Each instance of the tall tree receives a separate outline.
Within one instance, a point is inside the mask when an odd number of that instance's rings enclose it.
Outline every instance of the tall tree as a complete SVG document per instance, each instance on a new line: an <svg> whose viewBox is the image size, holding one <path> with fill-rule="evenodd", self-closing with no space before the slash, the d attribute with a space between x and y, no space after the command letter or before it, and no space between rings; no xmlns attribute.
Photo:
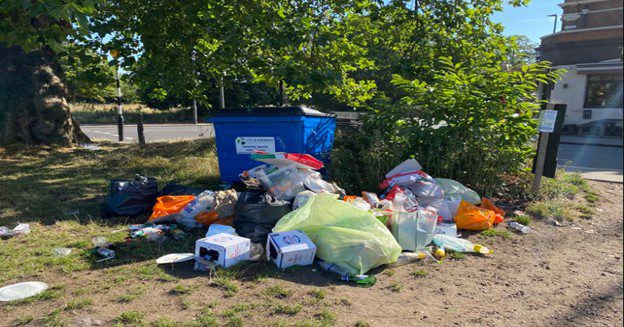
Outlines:
<svg viewBox="0 0 624 327"><path fill-rule="evenodd" d="M94 10L95 0L25 0L21 1L0 1L0 99L0 144L7 144L19 142L28 143L55 143L68 144L89 139L81 131L77 123L71 116L67 99L67 87L63 81L63 74L55 55L66 38L87 25L87 17Z"/></svg>

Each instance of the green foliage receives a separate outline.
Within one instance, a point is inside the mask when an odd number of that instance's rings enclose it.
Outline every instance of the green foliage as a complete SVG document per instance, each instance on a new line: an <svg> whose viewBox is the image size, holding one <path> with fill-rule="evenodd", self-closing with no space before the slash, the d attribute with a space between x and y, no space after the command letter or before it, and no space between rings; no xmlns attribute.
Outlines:
<svg viewBox="0 0 624 327"><path fill-rule="evenodd" d="M78 31L85 31L88 24L87 18L94 13L95 7L100 0L24 0L20 1L0 1L0 43L4 43L8 46L19 46L26 52L37 50L45 46L49 47L55 50L60 50L61 44L66 38Z"/></svg>
<svg viewBox="0 0 624 327"><path fill-rule="evenodd" d="M127 311L123 312L118 316L116 320L121 323L126 324L137 324L141 323L145 315L145 313L138 311L134 311L130 310L132 311Z"/></svg>
<svg viewBox="0 0 624 327"><path fill-rule="evenodd" d="M557 220L574 220L574 215L568 203L569 202L545 201L537 201L529 204L526 210L529 214L538 219L547 219L551 218Z"/></svg>
<svg viewBox="0 0 624 327"><path fill-rule="evenodd" d="M500 185L500 175L520 171L533 153L531 139L535 134L537 102L534 94L538 81L551 82L560 77L561 71L547 72L549 65L545 63L537 63L523 66L519 71L506 71L501 68L501 56L487 52L465 62L455 62L451 57L440 57L441 69L434 72L433 81L409 80L396 75L393 82L408 94L402 101L401 111L391 134L398 142L402 142L421 162L428 174L456 179L479 191L488 192Z"/></svg>
<svg viewBox="0 0 624 327"><path fill-rule="evenodd" d="M428 272L424 270L420 269L416 270L414 270L414 271L409 274L417 278L423 278L427 276L428 274Z"/></svg>
<svg viewBox="0 0 624 327"><path fill-rule="evenodd" d="M514 218L515 221L525 226L531 225L530 224L532 220L531 216L527 215L519 215Z"/></svg>
<svg viewBox="0 0 624 327"><path fill-rule="evenodd" d="M509 231L505 230L493 229L489 229L483 231L479 234L480 236L489 238L494 237L499 237L503 239L508 239L512 237L512 235Z"/></svg>

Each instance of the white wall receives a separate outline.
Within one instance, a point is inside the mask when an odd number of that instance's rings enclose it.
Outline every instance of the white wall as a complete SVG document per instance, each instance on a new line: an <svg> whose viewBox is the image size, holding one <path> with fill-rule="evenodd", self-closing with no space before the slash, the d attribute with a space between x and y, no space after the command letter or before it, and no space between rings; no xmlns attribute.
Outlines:
<svg viewBox="0 0 624 327"><path fill-rule="evenodd" d="M551 93L550 101L554 103L563 103L567 104L566 117L564 123L566 125L579 125L602 119L623 119L622 108L602 108L598 109L594 108L587 108L592 111L592 119L583 119L583 115L585 95L585 91L587 78L587 74L577 74L576 65L563 65L554 67L555 68L567 69L567 73L563 77L555 86ZM567 84L566 88L563 87Z"/></svg>

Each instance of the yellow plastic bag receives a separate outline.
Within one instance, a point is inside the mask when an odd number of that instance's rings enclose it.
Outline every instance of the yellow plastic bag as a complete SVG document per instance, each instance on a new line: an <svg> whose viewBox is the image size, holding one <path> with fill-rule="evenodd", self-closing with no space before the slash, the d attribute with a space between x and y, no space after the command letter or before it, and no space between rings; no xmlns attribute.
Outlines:
<svg viewBox="0 0 624 327"><path fill-rule="evenodd" d="M189 203L196 197L191 195L186 195L174 196L166 195L157 198L156 203L153 207L152 213L150 217L148 218L148 222L156 218L178 213Z"/></svg>
<svg viewBox="0 0 624 327"><path fill-rule="evenodd" d="M463 200L461 200L456 216L454 218L456 225L458 229L473 230L478 231L492 228L495 220L496 213L493 211L477 207Z"/></svg>
<svg viewBox="0 0 624 327"><path fill-rule="evenodd" d="M311 198L305 205L281 218L273 229L273 233L297 229L304 231L317 247L316 256L325 261L337 264L342 267L348 269L351 274L363 274L372 268L385 264L394 263L401 252L401 248L388 229L369 212L355 207L343 201L337 200L337 195L322 193Z"/></svg>

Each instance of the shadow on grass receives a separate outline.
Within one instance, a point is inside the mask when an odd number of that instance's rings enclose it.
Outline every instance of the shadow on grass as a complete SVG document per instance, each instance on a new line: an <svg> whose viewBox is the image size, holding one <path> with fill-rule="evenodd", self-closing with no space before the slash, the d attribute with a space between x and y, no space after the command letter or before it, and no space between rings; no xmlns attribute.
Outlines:
<svg viewBox="0 0 624 327"><path fill-rule="evenodd" d="M132 179L135 174L139 174L157 178L161 187L170 182L176 182L205 189L215 188L218 184L218 167L213 138L185 141L152 143L142 146L131 144L99 143L103 150L93 151L81 148L29 147L16 147L0 148L0 189L7 190L0 199L0 225L11 225L20 222L39 222L43 224L52 224L57 221L77 218L83 222L99 218L101 206L105 201L109 180L117 178Z"/></svg>

